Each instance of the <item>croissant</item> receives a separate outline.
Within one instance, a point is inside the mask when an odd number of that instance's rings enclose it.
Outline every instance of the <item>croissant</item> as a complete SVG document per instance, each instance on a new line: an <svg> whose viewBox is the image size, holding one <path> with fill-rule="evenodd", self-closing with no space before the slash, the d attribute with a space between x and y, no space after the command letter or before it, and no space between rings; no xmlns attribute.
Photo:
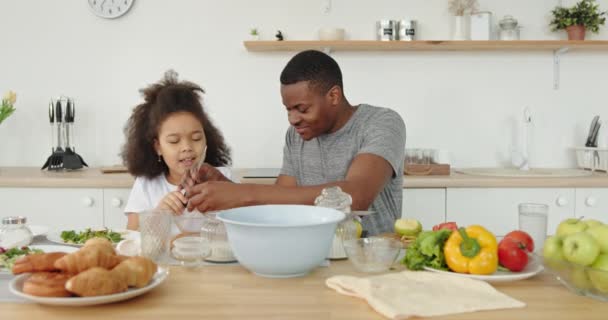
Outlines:
<svg viewBox="0 0 608 320"><path fill-rule="evenodd" d="M107 269L111 269L117 265L121 260L119 257L114 254L110 254L101 246L93 245L91 246L83 247L78 251L68 254L54 262L54 267L65 272L75 274L79 273L93 267L101 267Z"/></svg>
<svg viewBox="0 0 608 320"><path fill-rule="evenodd" d="M66 283L71 276L69 274L53 272L37 272L31 274L25 281L23 284L23 292L31 295L45 297L68 297L72 294L66 290L65 287Z"/></svg>
<svg viewBox="0 0 608 320"><path fill-rule="evenodd" d="M114 269L110 270L112 274L126 282L128 286L133 286L139 288L146 286L150 281L156 272L158 266L152 261L144 257L136 256L125 260L119 264Z"/></svg>
<svg viewBox="0 0 608 320"><path fill-rule="evenodd" d="M22 257L17 260L13 266L12 270L13 274L19 274L29 272L49 271L58 270L54 266L55 261L61 258L66 255L66 253L60 252L54 252L50 253L38 254L33 254Z"/></svg>
<svg viewBox="0 0 608 320"><path fill-rule="evenodd" d="M109 239L99 237L95 237L90 239L85 242L83 248L89 247L96 246L100 247L101 249L109 254L114 254L116 253L114 248L112 244Z"/></svg>
<svg viewBox="0 0 608 320"><path fill-rule="evenodd" d="M109 270L99 267L93 267L69 279L64 286L66 290L82 297L106 295L123 292L127 290L128 286L122 278L114 276Z"/></svg>

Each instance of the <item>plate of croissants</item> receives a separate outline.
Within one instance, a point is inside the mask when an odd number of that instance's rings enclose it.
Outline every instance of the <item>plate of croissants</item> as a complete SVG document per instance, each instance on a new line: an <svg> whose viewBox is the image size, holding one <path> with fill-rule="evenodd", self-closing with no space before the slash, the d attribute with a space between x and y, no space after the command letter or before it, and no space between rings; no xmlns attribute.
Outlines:
<svg viewBox="0 0 608 320"><path fill-rule="evenodd" d="M126 300L143 294L153 289L162 283L168 277L168 269L158 266L150 259L139 256L132 257L117 255L111 242L103 238L94 238L87 241L82 248L71 253L61 252L49 252L41 254L28 255L16 261L12 269L13 274L17 275L9 284L9 290L14 294L27 300L43 304L71 306L82 306L103 304Z"/></svg>

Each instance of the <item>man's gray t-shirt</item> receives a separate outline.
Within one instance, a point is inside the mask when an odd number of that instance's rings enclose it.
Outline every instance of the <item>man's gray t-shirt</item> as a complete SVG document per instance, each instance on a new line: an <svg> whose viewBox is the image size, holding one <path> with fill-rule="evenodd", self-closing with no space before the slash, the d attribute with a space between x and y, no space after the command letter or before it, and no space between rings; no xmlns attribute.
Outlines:
<svg viewBox="0 0 608 320"><path fill-rule="evenodd" d="M394 220L401 217L402 205L403 175L404 152L406 135L404 122L397 112L390 109L361 104L344 126L334 133L321 135L308 141L303 140L292 126L287 130L281 174L295 177L299 186L317 185L344 180L353 159L359 154L369 153L382 157L392 166L393 176L374 200L369 209L377 212L363 218L363 227L371 235L393 231Z"/></svg>

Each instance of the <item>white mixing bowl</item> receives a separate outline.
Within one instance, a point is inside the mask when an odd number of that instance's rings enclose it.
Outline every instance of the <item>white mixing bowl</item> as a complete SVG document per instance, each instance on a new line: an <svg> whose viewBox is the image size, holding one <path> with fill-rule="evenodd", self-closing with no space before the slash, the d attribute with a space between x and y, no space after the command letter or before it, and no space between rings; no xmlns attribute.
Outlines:
<svg viewBox="0 0 608 320"><path fill-rule="evenodd" d="M345 40L345 29L341 28L323 28L319 29L318 34L319 40L326 41L336 41Z"/></svg>
<svg viewBox="0 0 608 320"><path fill-rule="evenodd" d="M327 257L333 238L337 224L344 219L344 214L338 210L320 207L299 205L263 205L237 208L225 211L218 214L217 218L223 222L226 228L229 242L238 261L245 267L256 274L265 277L284 278L302 276L319 266Z"/></svg>

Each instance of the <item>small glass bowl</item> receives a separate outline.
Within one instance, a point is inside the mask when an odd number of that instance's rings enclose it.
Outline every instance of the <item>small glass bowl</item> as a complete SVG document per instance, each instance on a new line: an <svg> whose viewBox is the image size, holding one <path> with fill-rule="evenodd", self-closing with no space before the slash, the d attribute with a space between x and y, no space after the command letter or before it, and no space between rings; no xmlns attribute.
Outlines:
<svg viewBox="0 0 608 320"><path fill-rule="evenodd" d="M542 263L547 271L556 276L557 279L571 291L579 295L587 296L602 301L608 301L608 271L579 265L563 260L554 260L545 258Z"/></svg>
<svg viewBox="0 0 608 320"><path fill-rule="evenodd" d="M387 271L394 263L403 247L402 243L394 239L378 237L371 237L369 238L365 238L349 240L344 241L344 247L347 256L357 270L362 272L375 273Z"/></svg>
<svg viewBox="0 0 608 320"><path fill-rule="evenodd" d="M211 249L207 240L199 236L187 236L176 239L173 243L174 246L171 252L174 258L181 261L181 265L187 267L195 267L200 266L202 260L211 254Z"/></svg>
<svg viewBox="0 0 608 320"><path fill-rule="evenodd" d="M207 219L205 215L199 212L194 211L192 212L185 212L181 215L173 216L173 220L179 230L181 234L200 234L201 228L205 223Z"/></svg>

